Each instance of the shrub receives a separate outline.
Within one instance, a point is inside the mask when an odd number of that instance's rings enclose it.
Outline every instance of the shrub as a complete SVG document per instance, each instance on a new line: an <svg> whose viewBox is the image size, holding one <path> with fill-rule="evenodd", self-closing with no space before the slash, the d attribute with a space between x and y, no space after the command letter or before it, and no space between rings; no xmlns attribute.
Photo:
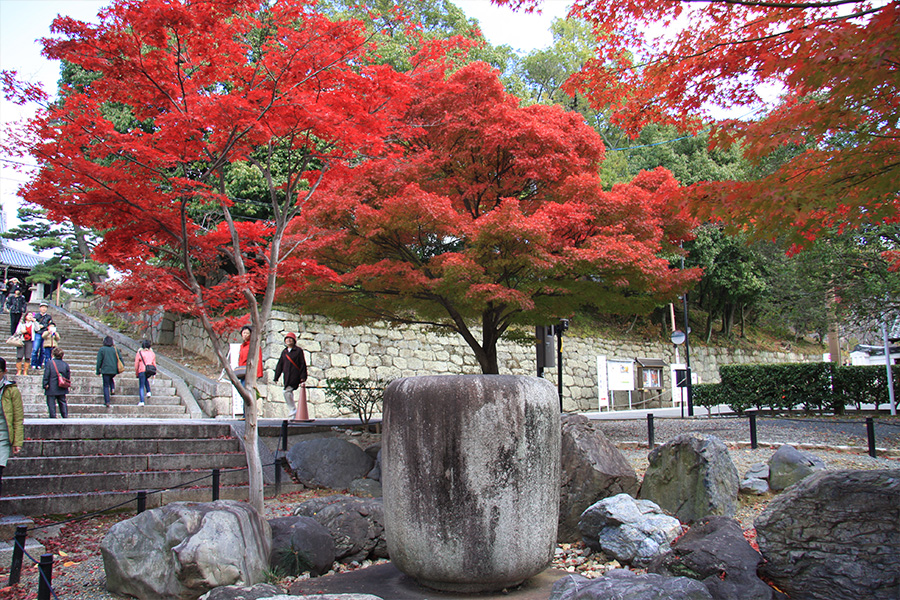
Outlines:
<svg viewBox="0 0 900 600"><path fill-rule="evenodd" d="M362 423L367 426L372 416L377 412L381 412L384 390L388 382L381 379L371 380L359 378L342 377L325 379L325 397L340 410L348 410L356 414Z"/></svg>

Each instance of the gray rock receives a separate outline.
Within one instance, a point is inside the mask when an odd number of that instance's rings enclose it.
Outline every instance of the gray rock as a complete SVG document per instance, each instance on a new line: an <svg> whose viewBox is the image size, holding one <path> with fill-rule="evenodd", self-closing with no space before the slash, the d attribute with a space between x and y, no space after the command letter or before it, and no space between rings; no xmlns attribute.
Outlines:
<svg viewBox="0 0 900 600"><path fill-rule="evenodd" d="M274 586L267 584L262 584L249 588L236 588L232 586L214 589L199 600L317 600L383 600L380 597L368 594L358 594L354 593L342 594L326 594L304 595L300 596L284 594ZM275 589L274 594L262 595L254 595L258 593L264 593L267 588ZM222 595L215 595L219 590L223 590ZM252 595L239 595L247 592ZM248 590L245 592L240 590Z"/></svg>
<svg viewBox="0 0 900 600"><path fill-rule="evenodd" d="M764 479L754 478L750 478L742 481L739 488L739 493L746 495L763 495L769 492L770 490L768 482Z"/></svg>
<svg viewBox="0 0 900 600"><path fill-rule="evenodd" d="M774 499L755 522L759 547L766 562L760 570L793 599L852 600L898 600L900 592L900 469L865 471L819 471L802 480Z"/></svg>
<svg viewBox="0 0 900 600"><path fill-rule="evenodd" d="M617 569L608 572L602 577L595 579L588 579L578 576L567 576L557 581L553 587L550 600L713 600L703 583L684 577L670 577L654 574L638 575L630 571Z"/></svg>
<svg viewBox="0 0 900 600"><path fill-rule="evenodd" d="M710 515L734 516L736 511L739 482L737 470L724 443L714 436L691 433L680 435L649 453L649 463L640 492L640 497L651 500L683 522L689 523Z"/></svg>
<svg viewBox="0 0 900 600"><path fill-rule="evenodd" d="M390 383L384 396L383 476L386 530L391 561L397 568L427 587L465 593L497 590L513 586L544 570L550 564L556 548L560 475L560 438L559 399L551 382L534 377L502 375L461 375L402 378Z"/></svg>
<svg viewBox="0 0 900 600"><path fill-rule="evenodd" d="M282 594L283 590L271 584L262 583L252 586L223 586L212 589L207 593L201 596L199 600L269 600Z"/></svg>
<svg viewBox="0 0 900 600"><path fill-rule="evenodd" d="M368 478L356 479L352 481L348 490L351 495L371 498L382 497L383 491L380 481Z"/></svg>
<svg viewBox="0 0 900 600"><path fill-rule="evenodd" d="M112 526L104 538L101 547L108 588L112 592L132 596L144 600L184 600L198 597L215 587L230 585L252 585L261 581L268 564L272 532L265 520L248 504L229 500L222 500L210 503L192 503L178 502L145 512Z"/></svg>
<svg viewBox="0 0 900 600"><path fill-rule="evenodd" d="M771 472L767 463L755 463L749 467L747 471L744 475L744 479L752 479L752 478L768 480Z"/></svg>
<svg viewBox="0 0 900 600"><path fill-rule="evenodd" d="M719 516L711 516L701 520L672 545L672 551L654 560L647 570L662 575L685 576L702 581L715 600L772 600L772 589L757 576L757 569L763 558L747 541L738 522L730 518Z"/></svg>
<svg viewBox="0 0 900 600"><path fill-rule="evenodd" d="M600 500L585 511L579 523L579 528L586 544L594 550L600 551L622 562L644 567L656 557L669 551L671 542L682 533L682 525L677 519L663 514L657 505L648 500L636 500L625 493Z"/></svg>
<svg viewBox="0 0 900 600"><path fill-rule="evenodd" d="M294 514L313 518L328 530L333 540L336 559L343 563L388 557L384 531L383 503L381 498L366 499L342 495L336 495L311 499L302 503L294 510Z"/></svg>
<svg viewBox="0 0 900 600"><path fill-rule="evenodd" d="M335 561L334 541L328 529L311 517L301 516L291 516L270 519L269 524L272 530L272 548L270 558L271 567L278 573L295 576L305 572L320 575L328 571Z"/></svg>
<svg viewBox="0 0 900 600"><path fill-rule="evenodd" d="M296 596L297 595L280 595L265 600L383 600L380 597L368 594L346 593L348 594L320 594Z"/></svg>
<svg viewBox="0 0 900 600"><path fill-rule="evenodd" d="M767 463L770 470L769 483L771 489L777 491L783 490L815 472L825 470L825 464L820 458L812 454L798 450L789 445L782 445L771 457Z"/></svg>
<svg viewBox="0 0 900 600"><path fill-rule="evenodd" d="M381 482L381 476L382 450L380 444L376 444L365 449L365 451L369 456L374 458L375 462L373 467L370 472L366 476L366 478Z"/></svg>
<svg viewBox="0 0 900 600"><path fill-rule="evenodd" d="M358 446L340 438L329 437L301 441L291 447L287 454L288 461L297 478L307 487L340 490L346 490L354 479L363 478L370 472L375 463L374 459Z"/></svg>
<svg viewBox="0 0 900 600"><path fill-rule="evenodd" d="M639 488L639 481L633 467L620 451L611 443L602 431L601 424L592 422L582 415L569 414L561 416L561 483L560 488L558 542L574 542L580 539L578 524L582 514L587 508L599 500L622 493L636 496Z"/></svg>

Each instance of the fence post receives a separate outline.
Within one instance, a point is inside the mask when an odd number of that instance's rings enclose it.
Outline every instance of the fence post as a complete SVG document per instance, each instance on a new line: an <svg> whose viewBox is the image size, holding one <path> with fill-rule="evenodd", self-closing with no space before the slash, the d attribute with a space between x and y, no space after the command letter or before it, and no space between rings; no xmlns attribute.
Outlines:
<svg viewBox="0 0 900 600"><path fill-rule="evenodd" d="M27 526L17 526L15 534L11 565L10 568L10 576L8 582L8 586L12 586L18 584L20 580L24 551L27 535Z"/></svg>
<svg viewBox="0 0 900 600"><path fill-rule="evenodd" d="M41 554L39 566L39 573L38 600L50 600L51 596L53 554Z"/></svg>
<svg viewBox="0 0 900 600"><path fill-rule="evenodd" d="M219 500L220 482L220 469L212 469L212 501L216 501Z"/></svg>
<svg viewBox="0 0 900 600"><path fill-rule="evenodd" d="M277 457L275 460L275 474L274 481L276 490L275 491L276 495L280 495L281 491L282 476L282 472L284 457Z"/></svg>
<svg viewBox="0 0 900 600"><path fill-rule="evenodd" d="M757 449L758 445L757 428L757 416L756 411L748 411L749 418L750 430L750 439L751 449Z"/></svg>
<svg viewBox="0 0 900 600"><path fill-rule="evenodd" d="M649 412L647 415L648 441L648 447L652 450L655 446L654 414Z"/></svg>
<svg viewBox="0 0 900 600"><path fill-rule="evenodd" d="M143 491L138 491L137 500L137 514L141 514L142 512L146 511L147 495L147 491L141 490Z"/></svg>
<svg viewBox="0 0 900 600"><path fill-rule="evenodd" d="M868 447L868 454L873 458L877 456L876 449L874 421L872 417L867 417L866 420L867 433Z"/></svg>
<svg viewBox="0 0 900 600"><path fill-rule="evenodd" d="M281 424L281 431L282 451L285 452L288 450L288 420L283 420Z"/></svg>

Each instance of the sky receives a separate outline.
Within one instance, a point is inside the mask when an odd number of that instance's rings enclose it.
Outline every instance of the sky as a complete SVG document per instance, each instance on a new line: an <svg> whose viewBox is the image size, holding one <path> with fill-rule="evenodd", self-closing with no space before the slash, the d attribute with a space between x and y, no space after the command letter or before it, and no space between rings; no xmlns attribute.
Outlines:
<svg viewBox="0 0 900 600"><path fill-rule="evenodd" d="M50 36L50 24L57 15L65 15L84 21L94 21L99 10L109 4L111 0L0 0L0 70L16 70L21 80L41 83L46 91L53 93L59 76L59 63L42 58L39 38ZM554 17L564 17L572 0L545 0L541 14L514 13L510 8L493 6L488 0L453 0L468 17L478 19L483 33L490 43L497 45L505 44L522 53L535 49L551 45L550 25ZM0 156L0 198L8 227L16 226L17 188L27 179L27 175L11 169L6 156ZM3 100L0 104L0 121L3 127L9 122L27 118L31 112ZM13 244L22 249L29 250L27 245Z"/></svg>

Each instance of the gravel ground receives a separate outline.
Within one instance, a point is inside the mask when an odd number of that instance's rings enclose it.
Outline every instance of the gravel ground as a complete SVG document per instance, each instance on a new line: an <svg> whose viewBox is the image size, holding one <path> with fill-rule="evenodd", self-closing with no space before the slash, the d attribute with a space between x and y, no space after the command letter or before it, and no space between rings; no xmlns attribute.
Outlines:
<svg viewBox="0 0 900 600"><path fill-rule="evenodd" d="M713 434L727 443L739 474L743 475L752 464L767 461L781 442L801 445L824 460L828 469L900 469L900 419L879 418L876 428L877 448L892 448L892 457L871 458L866 454L865 421L850 417L831 419L821 418L781 420L760 417L758 425L759 448L750 450L748 420L739 418L655 419L655 442L659 444L687 431ZM103 536L111 525L132 514L107 515L63 525L44 519L35 519L36 527L45 527L32 532L55 557L53 571L53 588L59 600L122 600L127 597L109 593L105 588L105 578L99 548ZM647 424L645 420L601 421L600 427L609 438L616 443L641 477L647 466ZM558 548L554 566L590 576L597 576L620 565L601 554L593 554L581 544L564 544ZM30 600L37 597L37 568L27 559L21 583L13 588L0 588L0 596L6 600ZM752 540L753 519L763 511L772 495L743 498L736 516ZM266 499L267 518L291 514L294 505L318 493L307 491ZM9 567L0 564L0 586L6 583ZM287 589L293 579L283 579L273 582ZM356 568L366 564L340 568Z"/></svg>

